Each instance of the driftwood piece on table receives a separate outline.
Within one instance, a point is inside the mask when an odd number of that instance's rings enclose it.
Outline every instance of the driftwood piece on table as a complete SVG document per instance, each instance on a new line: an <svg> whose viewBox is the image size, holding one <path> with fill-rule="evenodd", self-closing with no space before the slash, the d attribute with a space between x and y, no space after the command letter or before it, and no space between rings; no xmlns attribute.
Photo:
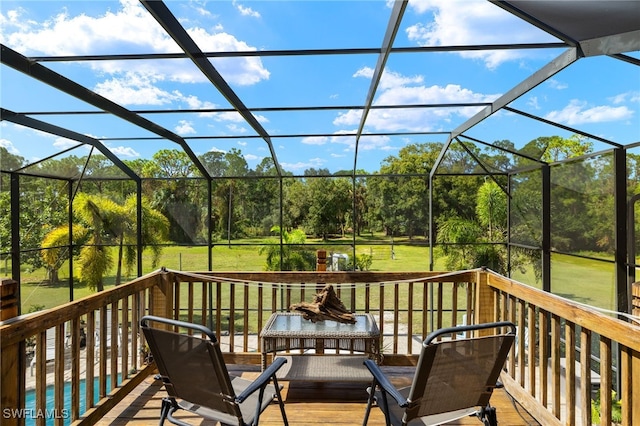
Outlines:
<svg viewBox="0 0 640 426"><path fill-rule="evenodd" d="M353 324L356 322L354 314L348 311L340 299L338 298L332 285L326 285L321 291L314 296L313 302L302 302L291 305L289 309L299 311L302 313L303 318L315 322L327 320L337 321L343 323Z"/></svg>

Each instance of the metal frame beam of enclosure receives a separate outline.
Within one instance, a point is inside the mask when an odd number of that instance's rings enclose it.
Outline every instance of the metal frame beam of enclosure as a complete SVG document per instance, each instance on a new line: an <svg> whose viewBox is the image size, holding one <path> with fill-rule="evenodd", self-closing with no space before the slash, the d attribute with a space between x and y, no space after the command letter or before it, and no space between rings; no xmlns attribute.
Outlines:
<svg viewBox="0 0 640 426"><path fill-rule="evenodd" d="M0 116L1 120L5 120L26 127L79 142L96 148L107 158L130 178L136 182L140 182L140 177L108 149L97 139L45 122L1 108L0 109Z"/></svg>
<svg viewBox="0 0 640 426"><path fill-rule="evenodd" d="M510 195L506 189L502 185L495 177L496 173L491 172L488 168L482 161L482 160L475 155L466 145L466 144L457 137L456 136L455 140L463 149L479 166L484 172L483 175L488 175L491 179L503 192L508 198Z"/></svg>
<svg viewBox="0 0 640 426"><path fill-rule="evenodd" d="M627 265L628 271L627 270L629 287L627 296L629 300L628 312L632 312L631 299L632 301L631 284L636 281L636 268L638 267L636 259L636 249L635 244L636 240L635 221L635 208L638 201L640 201L640 193L631 197L627 203L626 210L627 208L627 227L628 233L627 242L628 246L627 251L628 261Z"/></svg>
<svg viewBox="0 0 640 426"><path fill-rule="evenodd" d="M21 276L20 227L20 175L17 173L10 173L10 204L11 216L10 220L11 224L11 255L12 279L20 283L21 281ZM18 300L21 300L20 293L20 286L18 286L17 294ZM18 315L21 315L21 303L18 303Z"/></svg>
<svg viewBox="0 0 640 426"><path fill-rule="evenodd" d="M354 160L353 175L357 172L358 149L360 139L363 133L365 124L374 99L377 88L381 79L396 36L405 10L409 0L395 0L382 44L381 52L378 58L367 95L357 132L354 150Z"/></svg>
<svg viewBox="0 0 640 426"><path fill-rule="evenodd" d="M444 158L446 151L450 148L451 139L462 134L493 114L498 111L504 108L511 102L523 95L576 61L578 58L576 48L571 48L564 52L539 70L507 92L491 103L491 105L484 108L465 122L452 131L449 139L441 151L430 173L434 174Z"/></svg>
<svg viewBox="0 0 640 426"><path fill-rule="evenodd" d="M316 106L292 106L270 107L257 107L249 108L253 112L286 112L309 111L334 111L363 110L366 108L362 105L320 105ZM410 104L406 105L388 104L371 105L369 110L406 109L445 108L480 107L491 105L489 102L442 102L444 103ZM149 115L181 113L182 114L222 113L229 112L236 112L236 108L186 108L184 109L157 109L131 110L132 113ZM109 113L105 111L94 111L77 110L73 111L23 111L22 113L26 115L100 115ZM260 138L263 136L257 135L238 135L232 136L226 135L221 137L245 137ZM442 133L448 134L450 132L405 132L410 134L414 133L418 134L429 133L441 134ZM185 140L197 138L205 138L208 136L185 136ZM271 137L284 137L284 135L277 135L271 134ZM133 138L121 138L128 140Z"/></svg>
<svg viewBox="0 0 640 426"><path fill-rule="evenodd" d="M155 1L139 0L153 17L180 47L198 68L244 119L264 140L267 144L271 154L274 166L280 176L282 171L269 135L263 127L236 94L229 85L212 64L189 35L185 29L162 1Z"/></svg>
<svg viewBox="0 0 640 426"><path fill-rule="evenodd" d="M582 131L578 129L574 128L533 115L517 109L506 106L505 105L504 110L526 117L530 119L538 121L548 125L568 131L572 133L580 135L606 144L614 147L619 148L624 146L607 139Z"/></svg>
<svg viewBox="0 0 640 426"><path fill-rule="evenodd" d="M545 163L541 169L541 221L541 227L542 231L541 236L541 257L542 287L544 291L552 292L551 283L551 212L551 166Z"/></svg>
<svg viewBox="0 0 640 426"><path fill-rule="evenodd" d="M517 151L515 151L483 141L476 138L471 137L465 134L463 134L456 138L460 143L460 138L468 139L471 142L485 146L514 156L519 157L539 164L543 164L547 163L537 158L535 158Z"/></svg>
<svg viewBox="0 0 640 426"><path fill-rule="evenodd" d="M69 258L69 285L70 301L74 301L73 286L74 279L73 270L74 265L73 258L73 246L74 242L73 233L73 213L72 202L74 194L73 182L70 179L68 182L68 203L69 207L68 212L68 236Z"/></svg>
<svg viewBox="0 0 640 426"><path fill-rule="evenodd" d="M615 215L614 219L615 233L615 271L616 293L616 311L631 313L630 299L628 295L632 284L627 279L627 250L628 246L627 241L629 234L627 228L627 176L626 153L623 148L615 148L613 152L614 186L613 190L614 194Z"/></svg>
<svg viewBox="0 0 640 426"><path fill-rule="evenodd" d="M205 178L210 178L209 174L185 140L176 134L153 122L92 91L44 66L33 61L4 45L1 45L0 63L4 64L24 74L51 86L90 105L110 113L137 126L179 144Z"/></svg>
<svg viewBox="0 0 640 426"><path fill-rule="evenodd" d="M381 48L329 48L325 49L291 49L228 51L202 52L206 58L253 57L300 56L341 55L372 54L381 54ZM390 53L415 53L438 52L458 52L492 50L546 49L567 47L567 43L559 42L550 42L546 43L512 43L507 44L501 43L491 44L469 45L423 46L395 47L390 48ZM187 59L187 53L151 53L149 54L119 54L85 55L34 56L29 57L36 62L67 62L100 61L150 60L167 59Z"/></svg>

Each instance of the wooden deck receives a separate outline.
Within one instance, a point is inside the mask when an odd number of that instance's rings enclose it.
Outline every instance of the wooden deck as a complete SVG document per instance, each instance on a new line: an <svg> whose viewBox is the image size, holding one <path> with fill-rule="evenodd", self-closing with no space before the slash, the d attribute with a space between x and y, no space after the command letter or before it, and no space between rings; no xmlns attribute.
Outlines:
<svg viewBox="0 0 640 426"><path fill-rule="evenodd" d="M366 384L342 383L283 382L283 397L290 426L305 425L327 425L344 426L361 425L366 407ZM166 395L160 383L149 376L123 401L97 424L102 426L137 425L150 425L158 422L162 397ZM497 409L499 424L513 426L532 426L540 424L503 390L499 389L493 394L491 402ZM409 386L412 375L412 367L382 367L396 386ZM275 403L265 411L260 419L260 424L264 426L282 425L282 419L278 408ZM259 366L249 365L229 366L230 374L238 374L250 379L256 377L259 372ZM181 410L180 418L194 425L215 425L210 421L205 421ZM380 410L376 408L371 414L368 424L372 426L384 426L384 418ZM482 424L475 416L448 423L452 425L469 425L478 426Z"/></svg>

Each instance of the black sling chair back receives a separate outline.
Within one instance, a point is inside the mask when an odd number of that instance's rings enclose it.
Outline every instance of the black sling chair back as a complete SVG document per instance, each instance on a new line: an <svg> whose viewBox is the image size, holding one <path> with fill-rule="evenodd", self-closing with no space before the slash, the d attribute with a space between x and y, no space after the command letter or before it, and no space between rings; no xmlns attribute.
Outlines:
<svg viewBox="0 0 640 426"><path fill-rule="evenodd" d="M370 411L375 402L384 413L387 425L440 424L474 414L487 426L497 426L495 408L489 405L489 401L509 352L515 338L516 328L512 322L496 322L491 323L444 328L433 332L424 340L411 387L397 390L374 361L366 360L365 364L373 376L363 425L367 424ZM489 329L495 329L495 334L464 337L472 333Z"/></svg>
<svg viewBox="0 0 640 426"><path fill-rule="evenodd" d="M261 413L276 398L279 404L284 424L288 424L276 377L276 372L287 361L283 358L277 358L257 379L252 381L237 377L230 378L217 339L212 331L201 325L153 316L146 316L141 319L141 327L155 361L168 396L163 399L159 424L163 425L165 420L178 425L190 425L172 416L177 410L182 409L226 425L257 425ZM190 334L178 333L179 329L190 330ZM153 328L149 323L157 323Z"/></svg>

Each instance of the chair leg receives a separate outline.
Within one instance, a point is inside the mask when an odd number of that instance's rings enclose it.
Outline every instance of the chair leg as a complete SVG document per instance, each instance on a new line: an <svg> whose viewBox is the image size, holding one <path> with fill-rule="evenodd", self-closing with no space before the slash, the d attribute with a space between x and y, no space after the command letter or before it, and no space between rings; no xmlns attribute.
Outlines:
<svg viewBox="0 0 640 426"><path fill-rule="evenodd" d="M391 426L391 422L389 409L386 392L384 389L381 389L381 396L382 396L378 402L378 404L382 410L385 416L385 420L386 426Z"/></svg>
<svg viewBox="0 0 640 426"><path fill-rule="evenodd" d="M258 395L258 400L256 406L256 410L252 424L253 426L257 426L259 422L259 418L262 410L262 403L264 396L265 386L266 388L267 383L264 384L264 385L260 387Z"/></svg>
<svg viewBox="0 0 640 426"><path fill-rule="evenodd" d="M174 398L168 397L162 398L161 415L159 425L161 426L164 424L165 420L169 420L170 423L181 426L191 426L191 425L173 417L172 415L180 408Z"/></svg>
<svg viewBox="0 0 640 426"><path fill-rule="evenodd" d="M375 398L374 394L375 384L375 380L371 387L367 388L367 393L369 394L366 408L365 415L363 421L363 426L367 426L368 420L373 403Z"/></svg>
<svg viewBox="0 0 640 426"><path fill-rule="evenodd" d="M276 395L283 420L284 426L288 426L288 421L285 410L284 403L282 399L280 388L280 387L274 373L274 376L272 377L273 383L275 387Z"/></svg>
<svg viewBox="0 0 640 426"><path fill-rule="evenodd" d="M496 408L489 405L486 407L482 408L478 414L477 414L480 419L483 423L484 426L497 426L498 424L497 419Z"/></svg>
<svg viewBox="0 0 640 426"><path fill-rule="evenodd" d="M159 424L159 426L163 426L164 423L167 417L169 412L173 407L173 402L171 399L167 398L163 398L162 401L161 410L161 414Z"/></svg>

